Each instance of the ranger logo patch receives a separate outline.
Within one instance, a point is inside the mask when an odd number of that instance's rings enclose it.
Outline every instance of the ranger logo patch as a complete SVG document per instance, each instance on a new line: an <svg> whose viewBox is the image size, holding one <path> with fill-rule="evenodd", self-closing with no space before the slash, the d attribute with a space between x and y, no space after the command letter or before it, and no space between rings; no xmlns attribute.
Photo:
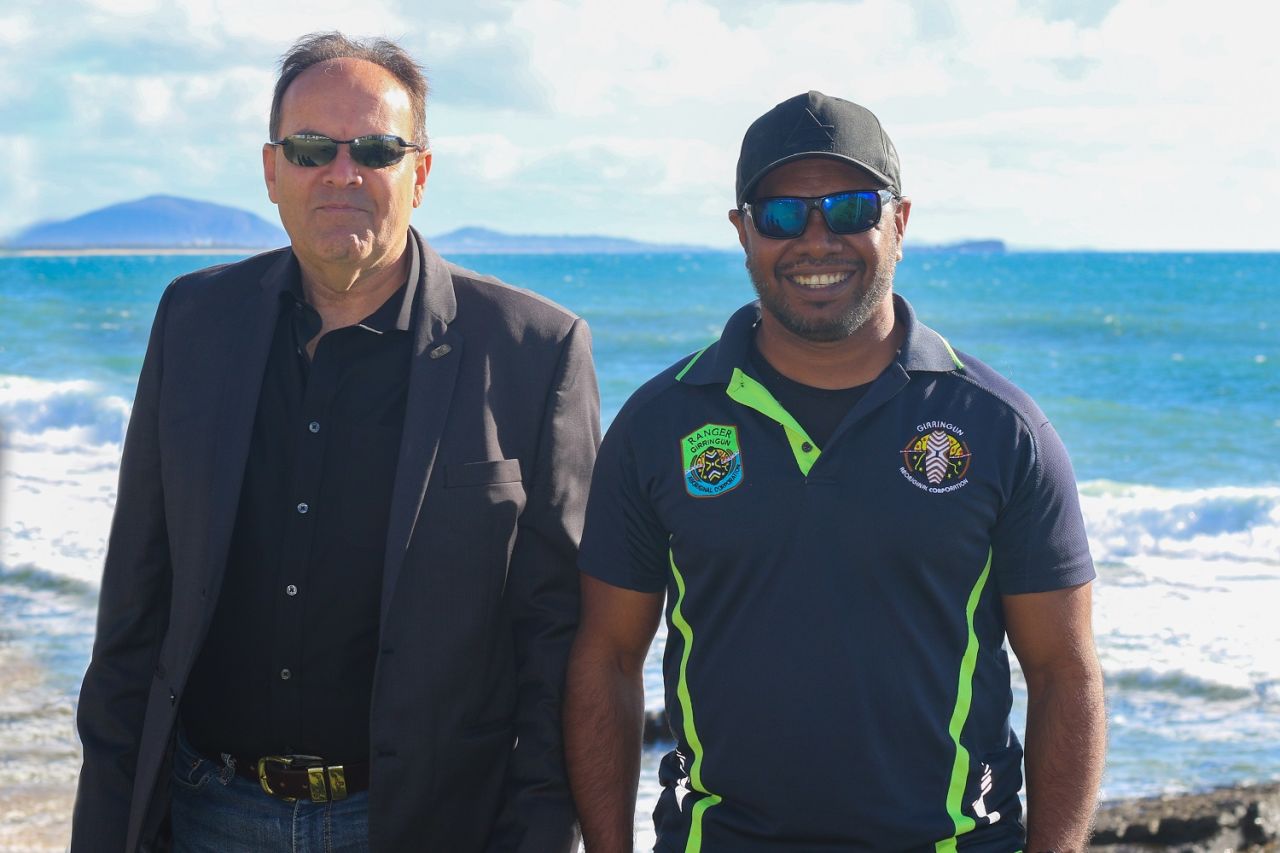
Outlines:
<svg viewBox="0 0 1280 853"><path fill-rule="evenodd" d="M737 427L730 425L706 424L683 438L680 443L683 473L687 492L694 497L702 498L719 496L741 484L743 474Z"/></svg>
<svg viewBox="0 0 1280 853"><path fill-rule="evenodd" d="M972 454L964 440L964 430L952 424L940 421L930 421L916 427L917 434L911 438L901 452L904 464L900 468L900 473L915 486L934 494L948 493L959 489L968 484L967 475Z"/></svg>

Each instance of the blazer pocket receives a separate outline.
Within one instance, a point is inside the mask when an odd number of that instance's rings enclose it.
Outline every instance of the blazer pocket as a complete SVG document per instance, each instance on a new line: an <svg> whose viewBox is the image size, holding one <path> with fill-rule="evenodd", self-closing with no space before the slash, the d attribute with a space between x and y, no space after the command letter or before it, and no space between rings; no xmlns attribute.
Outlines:
<svg viewBox="0 0 1280 853"><path fill-rule="evenodd" d="M520 459L504 459L500 460L445 465L445 488L467 487L520 482L522 478Z"/></svg>

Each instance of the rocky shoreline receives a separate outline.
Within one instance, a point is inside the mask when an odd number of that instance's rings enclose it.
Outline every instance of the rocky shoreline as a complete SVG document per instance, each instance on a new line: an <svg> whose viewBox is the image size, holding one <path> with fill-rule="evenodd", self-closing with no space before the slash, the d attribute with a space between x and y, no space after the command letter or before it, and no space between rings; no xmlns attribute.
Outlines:
<svg viewBox="0 0 1280 853"><path fill-rule="evenodd" d="M1280 851L1280 783L1223 787L1205 793L1169 795L1105 803L1099 811L1090 850L1106 853L1137 853L1154 850L1173 850L1182 853L1222 853L1226 851L1265 851L1269 853Z"/></svg>

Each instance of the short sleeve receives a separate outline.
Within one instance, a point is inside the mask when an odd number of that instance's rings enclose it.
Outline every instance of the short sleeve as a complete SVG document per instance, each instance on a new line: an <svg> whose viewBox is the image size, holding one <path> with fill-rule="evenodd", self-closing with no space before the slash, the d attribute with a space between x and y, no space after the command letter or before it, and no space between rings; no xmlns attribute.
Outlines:
<svg viewBox="0 0 1280 853"><path fill-rule="evenodd" d="M1065 447L1053 427L1046 421L1034 430L1028 462L1009 499L1003 508L992 532L993 571L1002 594L1035 593L1065 588L1092 580L1096 576L1091 558L1074 475Z"/></svg>
<svg viewBox="0 0 1280 853"><path fill-rule="evenodd" d="M641 476L630 434L633 426L625 408L606 433L595 465L579 557L579 568L584 573L614 586L650 593L664 591L666 584L670 533L660 523L649 496L650 492Z"/></svg>

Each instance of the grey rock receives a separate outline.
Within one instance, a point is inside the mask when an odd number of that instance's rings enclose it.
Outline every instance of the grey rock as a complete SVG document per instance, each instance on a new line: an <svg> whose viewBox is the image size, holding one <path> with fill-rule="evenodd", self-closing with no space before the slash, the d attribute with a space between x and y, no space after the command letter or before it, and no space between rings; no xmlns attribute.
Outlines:
<svg viewBox="0 0 1280 853"><path fill-rule="evenodd" d="M1099 810L1090 849L1107 853L1135 853L1158 850L1186 853L1223 853L1227 851L1280 851L1280 783L1222 788L1202 793L1161 796L1105 803Z"/></svg>

